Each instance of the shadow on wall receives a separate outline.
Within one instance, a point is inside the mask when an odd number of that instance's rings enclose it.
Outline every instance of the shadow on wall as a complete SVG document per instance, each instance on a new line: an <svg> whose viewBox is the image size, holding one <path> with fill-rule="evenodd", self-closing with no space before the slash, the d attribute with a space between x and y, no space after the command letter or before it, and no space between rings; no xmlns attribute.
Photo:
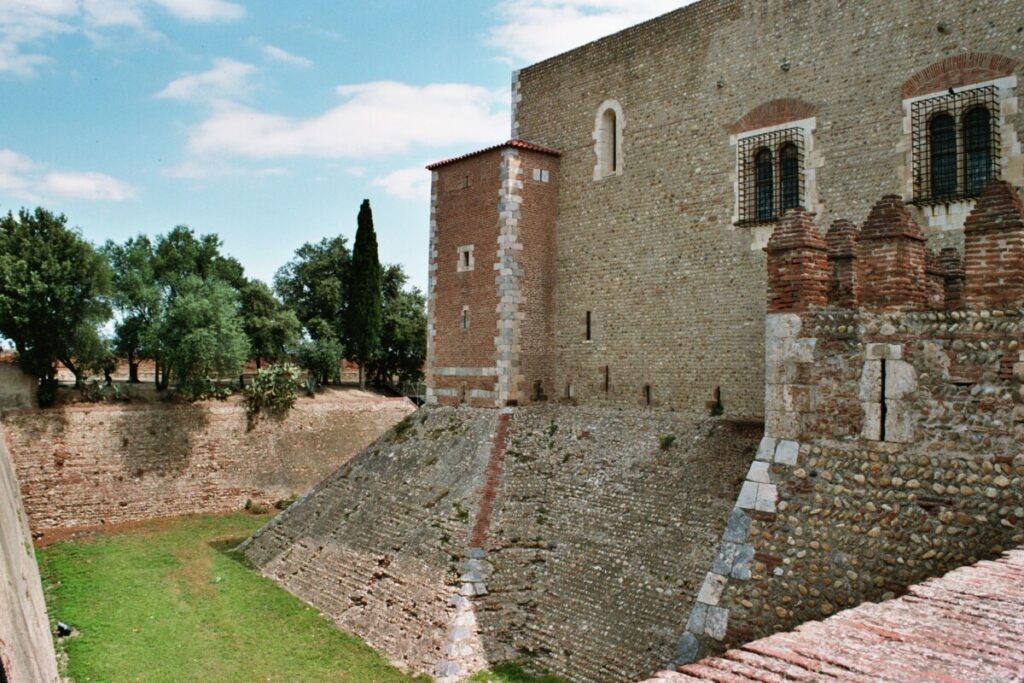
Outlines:
<svg viewBox="0 0 1024 683"><path fill-rule="evenodd" d="M159 420L153 419L152 411L141 412L126 410L111 413L109 427L103 437L110 442L110 452L123 454L125 471L129 476L137 478L146 474L177 475L188 469L195 454L196 436L206 431L210 423L210 413L209 408L188 406L172 408L162 412Z"/></svg>

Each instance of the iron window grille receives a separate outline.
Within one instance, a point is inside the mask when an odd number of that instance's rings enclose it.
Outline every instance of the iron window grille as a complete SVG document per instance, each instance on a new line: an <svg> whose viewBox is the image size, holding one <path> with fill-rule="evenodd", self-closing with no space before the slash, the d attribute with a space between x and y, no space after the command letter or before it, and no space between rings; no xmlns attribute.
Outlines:
<svg viewBox="0 0 1024 683"><path fill-rule="evenodd" d="M911 108L914 203L921 205L939 204L977 197L988 184L999 177L1000 139L998 122L999 92L997 86L986 86L942 95L914 102Z"/></svg>
<svg viewBox="0 0 1024 683"><path fill-rule="evenodd" d="M738 142L738 216L737 225L755 225L777 221L788 209L803 206L805 193L804 172L804 147L803 128L794 127L742 138Z"/></svg>

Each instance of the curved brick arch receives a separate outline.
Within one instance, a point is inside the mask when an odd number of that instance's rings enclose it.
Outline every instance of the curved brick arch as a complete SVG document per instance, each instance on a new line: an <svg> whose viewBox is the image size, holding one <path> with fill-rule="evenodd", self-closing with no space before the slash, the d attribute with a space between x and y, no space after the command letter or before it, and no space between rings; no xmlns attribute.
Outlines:
<svg viewBox="0 0 1024 683"><path fill-rule="evenodd" d="M938 61L916 73L901 86L901 94L904 99L972 84L995 79L1012 74L1019 64L1016 60L994 53L964 53Z"/></svg>
<svg viewBox="0 0 1024 683"><path fill-rule="evenodd" d="M756 107L735 122L727 127L729 134L736 134L811 117L817 112L817 106L796 98L778 98L762 104Z"/></svg>

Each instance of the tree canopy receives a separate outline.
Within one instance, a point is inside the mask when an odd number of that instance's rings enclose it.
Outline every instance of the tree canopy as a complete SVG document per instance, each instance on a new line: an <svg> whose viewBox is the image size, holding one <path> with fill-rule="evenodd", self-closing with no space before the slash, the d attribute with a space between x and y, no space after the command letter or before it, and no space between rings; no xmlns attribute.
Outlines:
<svg viewBox="0 0 1024 683"><path fill-rule="evenodd" d="M108 298L111 288L111 271L106 261L76 230L67 228L67 218L38 207L33 213L23 209L16 215L9 213L0 220L0 333L14 343L20 364L25 371L44 380L54 380L56 361L64 364L80 381L84 367L102 347L99 338L99 326L109 319L111 312Z"/></svg>
<svg viewBox="0 0 1024 683"><path fill-rule="evenodd" d="M357 230L353 249L350 279L350 293L347 319L348 325L349 353L360 364L360 387L365 388L365 368L376 359L380 351L382 320L382 269L379 261L377 243L369 200L363 200L357 218Z"/></svg>

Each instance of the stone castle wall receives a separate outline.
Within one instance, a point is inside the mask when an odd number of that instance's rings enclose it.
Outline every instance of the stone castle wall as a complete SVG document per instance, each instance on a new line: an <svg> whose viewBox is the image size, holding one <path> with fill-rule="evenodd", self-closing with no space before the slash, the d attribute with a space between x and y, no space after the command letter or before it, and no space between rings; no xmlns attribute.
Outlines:
<svg viewBox="0 0 1024 683"><path fill-rule="evenodd" d="M515 82L515 135L560 151L555 337L556 387L572 386L578 402L636 405L644 401L643 386L650 385L652 403L665 407L701 409L719 387L726 416L763 416L763 324L766 261L762 249L773 226L736 227L736 137L746 131L787 123L805 126L805 204L822 226L841 216L861 223L879 195L911 196L909 99L1002 77L1002 177L1024 185L1019 139L1024 123L1016 95L1024 47L1020 39L1019 3L1005 0L961 0L945 3L893 3L882 0L840 4L810 0L705 0L520 71ZM618 102L622 111L621 172L595 180L595 113L609 99ZM934 246L960 246L969 201L911 210ZM586 311L592 311L594 339L587 344L582 330Z"/></svg>
<svg viewBox="0 0 1024 683"><path fill-rule="evenodd" d="M52 638L30 531L5 441L0 438L0 679L14 683L25 682L56 683L59 679Z"/></svg>
<svg viewBox="0 0 1024 683"><path fill-rule="evenodd" d="M237 402L185 405L120 405L102 404L49 409L4 411L0 425L7 433L22 496L33 531L101 525L193 513L238 510L249 500L264 506L305 492L415 408L407 400L383 398L357 392L330 392L313 399L301 398L284 420L261 419L250 431L243 406Z"/></svg>
<svg viewBox="0 0 1024 683"><path fill-rule="evenodd" d="M790 214L768 244L769 313L766 328L766 434L732 513L733 517L707 574L681 640L677 661L691 661L701 654L762 637L864 602L900 596L909 586L1024 543L1024 353L1024 296L1021 245L1024 238L1024 205L1008 182L991 184L966 220L965 259L948 258L937 297L933 296L921 231L897 196L878 201L861 229L839 226L851 247L840 260L824 258L826 242L806 213ZM829 282L845 277L850 287L828 289Z"/></svg>
<svg viewBox="0 0 1024 683"><path fill-rule="evenodd" d="M495 662L526 656L571 680L598 683L635 680L659 669L670 657L747 466L751 462L761 431L678 413L544 405L506 409L424 408L287 510L249 542L246 555L266 574L402 664L452 682ZM661 436L676 437L662 450Z"/></svg>

